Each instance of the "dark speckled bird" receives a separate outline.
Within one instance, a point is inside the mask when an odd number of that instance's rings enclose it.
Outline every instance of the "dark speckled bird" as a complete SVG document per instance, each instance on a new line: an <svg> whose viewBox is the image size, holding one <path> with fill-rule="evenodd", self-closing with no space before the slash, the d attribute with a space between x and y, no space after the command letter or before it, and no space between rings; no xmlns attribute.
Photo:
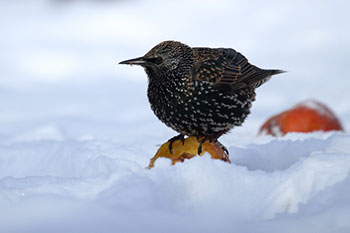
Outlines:
<svg viewBox="0 0 350 233"><path fill-rule="evenodd" d="M272 69L268 70L258 68L250 63L243 55L231 48L206 48L196 47L192 48L180 42L172 41L167 41L159 43L144 56L120 62L120 64L140 65L144 68L148 76L148 98L152 109L157 117L168 126L181 134L169 140L171 152L172 142L179 139L183 139L185 135L201 138L202 144L205 140L216 141L223 134L227 132L235 126L240 126L246 118L255 99L255 89L268 80L273 75L281 73L284 71Z"/></svg>

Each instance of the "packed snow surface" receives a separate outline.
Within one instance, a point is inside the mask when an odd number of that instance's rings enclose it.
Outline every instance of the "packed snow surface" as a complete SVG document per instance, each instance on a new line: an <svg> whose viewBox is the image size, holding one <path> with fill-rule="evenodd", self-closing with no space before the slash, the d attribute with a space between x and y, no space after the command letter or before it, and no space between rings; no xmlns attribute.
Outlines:
<svg viewBox="0 0 350 233"><path fill-rule="evenodd" d="M65 1L28 0L24 1L0 1L0 10L0 225L0 233L56 233L175 232L309 232L350 232L350 143L349 72L347 68L350 34L350 28L343 25L349 21L348 11L349 3L345 1L328 2L292 0L287 1L180 1ZM169 39L178 40L193 46L232 47L246 55L252 63L265 68L279 68L289 72L275 77L258 89L252 112L243 126L220 138L222 143L229 149L231 164L211 159L206 155L171 166L168 159L159 159L152 170L144 169L160 145L177 134L156 119L149 107L146 96L147 78L141 67L118 66L119 61L143 55L158 42ZM316 99L328 105L342 121L346 132L337 132L301 134L292 133L280 138L257 136L258 129L267 118L308 98Z"/></svg>

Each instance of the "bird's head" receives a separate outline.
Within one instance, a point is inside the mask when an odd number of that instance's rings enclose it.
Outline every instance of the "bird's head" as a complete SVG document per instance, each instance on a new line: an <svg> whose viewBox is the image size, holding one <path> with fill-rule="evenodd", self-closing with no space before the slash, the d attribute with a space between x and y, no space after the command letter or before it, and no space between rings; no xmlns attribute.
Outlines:
<svg viewBox="0 0 350 233"><path fill-rule="evenodd" d="M152 73L165 72L173 71L179 68L186 68L184 66L188 66L188 64L192 64L193 60L192 49L188 46L180 42L174 41L165 41L160 43L154 47L147 53L144 56L128 60L123 61L118 64L139 65L144 67L147 71L151 71Z"/></svg>

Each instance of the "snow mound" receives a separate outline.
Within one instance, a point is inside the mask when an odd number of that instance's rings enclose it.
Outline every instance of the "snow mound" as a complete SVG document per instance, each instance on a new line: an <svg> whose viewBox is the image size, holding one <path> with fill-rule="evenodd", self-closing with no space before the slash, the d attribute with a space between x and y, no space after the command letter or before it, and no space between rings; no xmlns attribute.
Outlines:
<svg viewBox="0 0 350 233"><path fill-rule="evenodd" d="M304 220L310 218L321 226L318 232L329 232L350 227L350 223L343 217L350 214L349 178L350 168L350 134L329 134L325 140L317 132L302 140L294 140L299 134L290 135L284 139L271 139L265 144L256 143L240 148L233 146L229 147L232 164L210 159L208 155L198 157L172 167L167 159L161 159L152 170L145 169L149 155L145 153L139 153L112 141L82 140L57 140L14 142L1 147L0 156L0 204L3 218L0 219L1 232L49 232L73 232L77 230L84 232L149 232L177 232L181 231L208 232L219 229L224 232L229 232L237 226L243 231L251 229L251 223L261 225L263 229L274 229L275 225L291 226L291 229L299 229L295 224L296 218ZM19 219L24 220L19 224L13 224ZM298 230L306 230L305 225Z"/></svg>

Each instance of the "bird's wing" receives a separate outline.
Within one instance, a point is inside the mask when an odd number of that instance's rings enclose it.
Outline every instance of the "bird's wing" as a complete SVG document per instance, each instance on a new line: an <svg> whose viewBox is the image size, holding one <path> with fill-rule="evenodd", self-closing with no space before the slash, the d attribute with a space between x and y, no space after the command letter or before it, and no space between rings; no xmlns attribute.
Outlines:
<svg viewBox="0 0 350 233"><path fill-rule="evenodd" d="M196 48L195 52L196 62L193 69L193 79L210 82L213 86L222 87L230 87L230 89L241 89L250 86L257 87L268 80L271 75L280 73L283 71L275 70L267 70L261 69L249 63L247 59L241 54L232 49L218 48L220 49L200 48Z"/></svg>

